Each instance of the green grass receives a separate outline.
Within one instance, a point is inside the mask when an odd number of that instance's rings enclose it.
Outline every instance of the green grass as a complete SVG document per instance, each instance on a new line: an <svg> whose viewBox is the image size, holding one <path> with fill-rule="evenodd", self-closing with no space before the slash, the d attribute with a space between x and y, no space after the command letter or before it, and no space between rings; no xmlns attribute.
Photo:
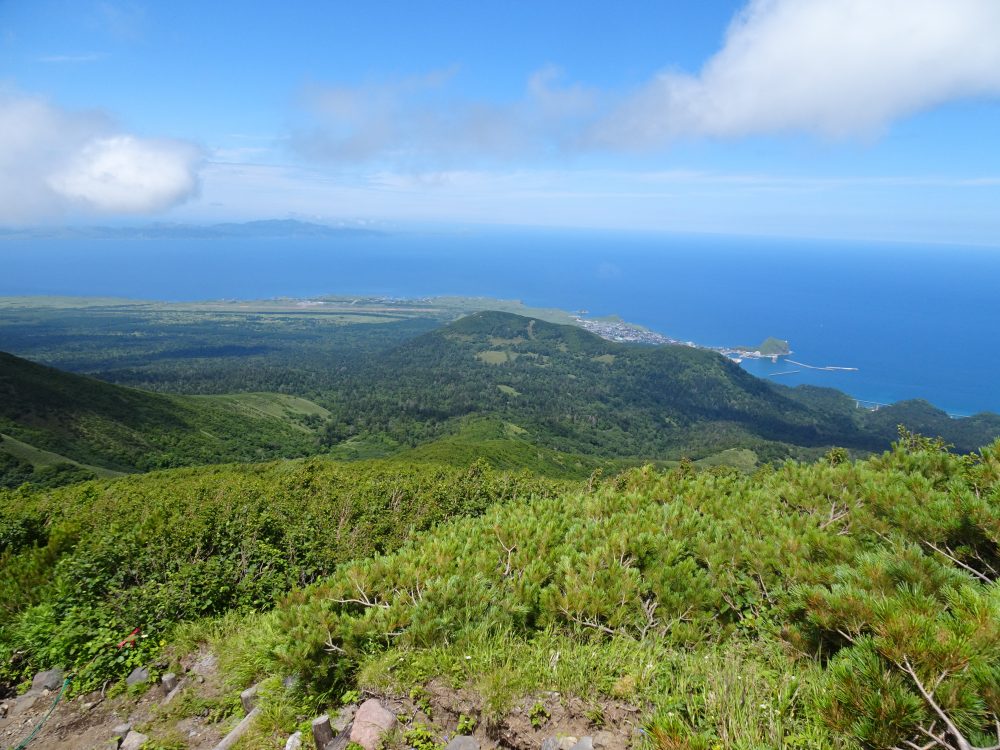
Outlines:
<svg viewBox="0 0 1000 750"><path fill-rule="evenodd" d="M316 458L250 466L234 465L179 469L84 483L53 490L0 490L0 663L0 682L18 682L25 673L44 665L80 666L94 657L98 660L79 689L107 676L124 673L155 654L155 645L177 622L217 616L228 612L267 609L277 596L332 572L343 561L391 552L413 534L451 518L484 512L490 505L540 493L551 495L569 484L518 473L494 471L482 464L457 468L431 464L417 465L400 460L344 464ZM123 664L115 663L116 651L107 648L137 626L148 636Z"/></svg>
<svg viewBox="0 0 1000 750"><path fill-rule="evenodd" d="M585 478L598 469L613 473L636 463L560 452L533 442L528 430L516 424L488 418L471 418L457 422L455 431L445 436L399 453L398 459L409 462L430 462L456 466L466 466L479 459L497 470L528 470L539 475L561 478Z"/></svg>
<svg viewBox="0 0 1000 750"><path fill-rule="evenodd" d="M757 467L759 462L757 454L751 450L745 449L728 449L712 456L706 457L695 462L698 467L726 466L733 467L745 472L753 471Z"/></svg>
<svg viewBox="0 0 1000 750"><path fill-rule="evenodd" d="M476 353L476 358L482 362L493 365L505 364L515 360L521 355L519 353L508 351L510 350L490 350Z"/></svg>
<svg viewBox="0 0 1000 750"><path fill-rule="evenodd" d="M173 654L207 641L218 649L231 691L217 702L229 706L243 687L262 679L271 686L253 742L263 748L294 729L299 718L329 708L348 690L426 700L432 683L468 692L474 721L495 730L514 711L556 716L551 691L584 707L589 721L616 723L623 714L639 719L642 750L853 750L902 746L933 719L898 666L906 657L921 675L942 681L937 695L976 744L988 743L1000 664L1000 601L994 576L999 554L1000 443L975 456L955 457L935 442L906 433L890 453L853 463L837 452L818 462L761 468L752 474L684 463L666 472L647 466L584 482L552 481L490 470L488 456L465 468L446 468L425 455L346 465L320 460L176 470L43 492L16 491L0 495L0 662L8 679L54 663L73 664L103 654L118 629L140 622L151 637L127 658L145 663L159 658L156 640L174 638ZM510 423L467 419L444 450L517 444L515 453L533 448L519 426ZM122 675L134 665L100 662L100 679ZM299 676L300 693L276 688L287 675Z"/></svg>
<svg viewBox="0 0 1000 750"><path fill-rule="evenodd" d="M234 394L203 396L196 396L191 398L218 404L223 404L231 407L236 411L241 411L256 417L266 416L295 423L304 418L328 419L330 412L322 406L303 398L286 394L268 393L241 393ZM300 429L311 433L310 428L298 423Z"/></svg>

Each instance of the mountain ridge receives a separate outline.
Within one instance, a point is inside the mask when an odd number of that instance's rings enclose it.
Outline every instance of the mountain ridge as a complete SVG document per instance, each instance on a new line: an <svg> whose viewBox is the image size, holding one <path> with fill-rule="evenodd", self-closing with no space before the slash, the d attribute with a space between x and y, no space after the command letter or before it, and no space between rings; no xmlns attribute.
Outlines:
<svg viewBox="0 0 1000 750"><path fill-rule="evenodd" d="M270 239L293 238L329 238L378 236L384 232L361 227L335 226L289 219L273 219L244 222L228 222L213 224L187 224L157 223L134 226L82 226L15 228L0 228L0 239L108 239L131 240L162 239L219 239L223 238Z"/></svg>

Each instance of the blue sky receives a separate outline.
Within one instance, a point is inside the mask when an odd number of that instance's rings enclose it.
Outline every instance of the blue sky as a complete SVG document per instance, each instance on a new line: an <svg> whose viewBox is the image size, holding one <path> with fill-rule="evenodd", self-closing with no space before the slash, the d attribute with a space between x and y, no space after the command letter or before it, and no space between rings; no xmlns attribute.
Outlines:
<svg viewBox="0 0 1000 750"><path fill-rule="evenodd" d="M993 0L759 0L748 2L299 2L0 2L0 224L156 221L206 221L288 217L397 226L424 222L570 226L1000 245L1000 4Z"/></svg>

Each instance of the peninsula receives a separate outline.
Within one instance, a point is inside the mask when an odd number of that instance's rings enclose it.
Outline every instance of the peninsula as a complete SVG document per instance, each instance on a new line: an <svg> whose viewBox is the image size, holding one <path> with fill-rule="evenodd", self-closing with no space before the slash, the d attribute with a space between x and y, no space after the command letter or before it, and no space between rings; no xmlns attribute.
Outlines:
<svg viewBox="0 0 1000 750"><path fill-rule="evenodd" d="M757 346L725 346L719 347L698 344L694 342L672 338L650 330L642 326L627 322L615 315L589 319L577 315L572 319L575 324L605 339L621 343L639 343L653 345L681 345L718 352L738 363L747 358L769 358L776 362L778 358L792 354L788 341L770 336Z"/></svg>

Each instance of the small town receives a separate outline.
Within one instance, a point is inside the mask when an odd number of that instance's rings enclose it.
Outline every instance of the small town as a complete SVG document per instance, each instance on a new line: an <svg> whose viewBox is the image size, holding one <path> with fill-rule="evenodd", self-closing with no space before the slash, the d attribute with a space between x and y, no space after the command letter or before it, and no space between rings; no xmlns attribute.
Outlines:
<svg viewBox="0 0 1000 750"><path fill-rule="evenodd" d="M769 358L774 361L783 354L764 353L758 350L751 350L739 347L717 347L701 345L691 341L685 341L668 337L637 325L620 320L592 320L576 317L575 322L585 329L608 340L623 343L638 343L652 345L679 345L715 351L738 363L746 358Z"/></svg>

